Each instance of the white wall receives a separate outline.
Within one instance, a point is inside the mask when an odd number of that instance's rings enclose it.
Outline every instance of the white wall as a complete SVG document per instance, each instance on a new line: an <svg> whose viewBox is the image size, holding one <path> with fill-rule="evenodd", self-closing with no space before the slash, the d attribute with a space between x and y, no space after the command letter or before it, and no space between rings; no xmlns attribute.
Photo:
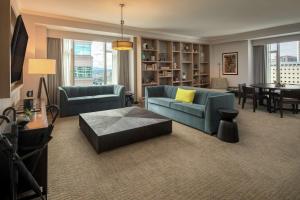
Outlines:
<svg viewBox="0 0 300 200"><path fill-rule="evenodd" d="M221 77L226 77L228 80L230 86L236 86L240 83L244 83L251 84L252 82L252 67L251 44L249 41L245 40L246 41L232 42L219 44L215 44L211 45L210 63L211 63L210 67L211 77L219 77L219 63L220 65L220 73ZM238 75L222 75L222 54L224 53L228 53L231 52L238 52Z"/></svg>
<svg viewBox="0 0 300 200"><path fill-rule="evenodd" d="M68 36L78 37L78 36L82 37L86 34L90 38L95 38L99 35L111 34L116 37L119 37L120 33L120 29L119 25L114 25L105 23L99 23L94 21L86 20L80 20L72 18L61 18L53 16L41 16L23 13L22 12L23 17L29 37L23 74L23 79L24 85L22 93L24 97L27 90L33 90L36 97L38 86L39 80L39 76L34 75L30 75L27 73L28 69L27 63L29 58L43 58L46 56L47 40L47 36L52 35L61 37ZM199 38L195 37L183 36L175 36L171 34L167 34L161 33L161 34L149 32L141 29L132 29L125 27L125 32L126 36L136 36L155 37L163 39L170 39L193 42L199 42ZM135 81L135 73L132 69L130 72L130 80ZM135 86L134 82L131 82L130 86L130 90L134 90ZM129 64L133 64L134 63L131 59ZM131 53L131 58L134 56Z"/></svg>

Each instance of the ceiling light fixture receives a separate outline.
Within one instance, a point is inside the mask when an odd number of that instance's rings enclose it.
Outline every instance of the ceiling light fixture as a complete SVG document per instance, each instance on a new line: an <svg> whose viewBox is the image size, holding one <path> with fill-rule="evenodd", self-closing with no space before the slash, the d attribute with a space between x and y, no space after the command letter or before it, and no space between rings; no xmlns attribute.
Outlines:
<svg viewBox="0 0 300 200"><path fill-rule="evenodd" d="M113 49L116 50L131 50L133 47L133 43L129 41L125 40L124 39L123 35L124 31L123 29L124 24L123 13L123 6L124 8L125 4L120 4L121 10L121 33L122 37L121 40L119 40L113 41L112 46Z"/></svg>

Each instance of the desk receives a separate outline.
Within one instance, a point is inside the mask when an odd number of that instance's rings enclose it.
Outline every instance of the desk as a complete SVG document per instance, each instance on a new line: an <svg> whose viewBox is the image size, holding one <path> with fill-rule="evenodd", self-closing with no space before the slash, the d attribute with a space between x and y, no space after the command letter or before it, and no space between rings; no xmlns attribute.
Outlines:
<svg viewBox="0 0 300 200"><path fill-rule="evenodd" d="M39 112L33 112L31 120L23 129L19 129L19 133L18 142L19 146L28 146L37 145L40 137L45 131L48 131L48 124L46 106L44 101L40 101L40 105L41 109ZM47 181L48 151L47 146L42 153L38 165L34 174L33 175L40 186L42 187L44 195L47 195ZM19 181L19 192L21 193L29 190L30 188L25 181L20 178ZM1 178L0 183L1 187L3 185L7 187L9 184L9 179ZM5 159L0 154L0 170L5 164ZM5 170L0 172L0 176L5 178ZM24 164L26 165L31 161L29 160ZM20 155L24 154L24 152L19 152ZM7 130L9 130L9 126L8 128Z"/></svg>

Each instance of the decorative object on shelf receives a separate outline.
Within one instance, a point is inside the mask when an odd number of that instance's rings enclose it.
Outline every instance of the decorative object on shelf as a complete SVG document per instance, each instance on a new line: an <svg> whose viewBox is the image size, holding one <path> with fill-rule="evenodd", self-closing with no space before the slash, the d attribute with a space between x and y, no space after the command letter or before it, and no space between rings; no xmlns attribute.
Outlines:
<svg viewBox="0 0 300 200"><path fill-rule="evenodd" d="M200 52L200 62L204 62L205 58L205 56L204 52Z"/></svg>
<svg viewBox="0 0 300 200"><path fill-rule="evenodd" d="M29 98L33 97L33 90L30 90L26 92L26 96Z"/></svg>
<svg viewBox="0 0 300 200"><path fill-rule="evenodd" d="M26 110L24 109L32 110L33 108L33 98L27 98L23 100L23 109Z"/></svg>
<svg viewBox="0 0 300 200"><path fill-rule="evenodd" d="M38 93L37 98L41 98L42 87L44 87L44 88L46 94L48 106L50 103L48 92L44 75L52 75L56 74L56 60L50 59L29 59L28 69L28 73L30 74L34 74L43 75L40 77Z"/></svg>
<svg viewBox="0 0 300 200"><path fill-rule="evenodd" d="M182 80L186 80L187 76L185 72L183 72L182 75Z"/></svg>
<svg viewBox="0 0 300 200"><path fill-rule="evenodd" d="M166 53L160 53L159 56L159 61L168 61L168 54Z"/></svg>
<svg viewBox="0 0 300 200"><path fill-rule="evenodd" d="M223 75L238 75L238 52L231 52L229 53L224 53L222 54L222 58L223 68L222 66Z"/></svg>
<svg viewBox="0 0 300 200"><path fill-rule="evenodd" d="M142 53L142 60L145 61L146 59L146 57L144 53Z"/></svg>
<svg viewBox="0 0 300 200"><path fill-rule="evenodd" d="M184 48L184 49L187 53L190 49L189 45L185 45Z"/></svg>
<svg viewBox="0 0 300 200"><path fill-rule="evenodd" d="M120 4L121 10L121 34L122 36L121 40L117 40L112 42L112 48L115 50L131 50L133 47L133 43L130 41L124 40L124 35L123 37L124 29L123 31L124 27L123 28L124 24L123 13L123 9L125 5L126 4Z"/></svg>
<svg viewBox="0 0 300 200"><path fill-rule="evenodd" d="M143 43L143 49L148 50L149 48L149 47L148 43Z"/></svg>

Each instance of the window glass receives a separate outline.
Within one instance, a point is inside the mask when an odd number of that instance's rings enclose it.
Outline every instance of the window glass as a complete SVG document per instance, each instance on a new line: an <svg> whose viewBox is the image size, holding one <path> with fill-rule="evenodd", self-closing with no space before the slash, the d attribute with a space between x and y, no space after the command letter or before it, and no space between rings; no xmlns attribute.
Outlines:
<svg viewBox="0 0 300 200"><path fill-rule="evenodd" d="M291 42L287 42L276 44L271 44L267 45L267 81L272 83L276 81L281 83L290 84L300 84L300 42L298 41L293 41ZM279 56L279 61L278 63L277 56ZM280 76L277 76L277 73L280 73Z"/></svg>
<svg viewBox="0 0 300 200"><path fill-rule="evenodd" d="M117 59L113 59L113 54L116 52L112 50L112 43L90 41L74 40L74 85L80 86L97 85L113 84L113 76L117 75L113 69L118 65L114 62L117 62Z"/></svg>

